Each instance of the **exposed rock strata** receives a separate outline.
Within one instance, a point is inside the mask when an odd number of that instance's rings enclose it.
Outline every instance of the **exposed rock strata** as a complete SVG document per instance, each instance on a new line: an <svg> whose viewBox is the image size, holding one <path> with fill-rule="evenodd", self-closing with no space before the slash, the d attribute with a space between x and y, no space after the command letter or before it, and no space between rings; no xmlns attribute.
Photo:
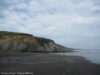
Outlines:
<svg viewBox="0 0 100 75"><path fill-rule="evenodd" d="M72 51L72 49L71 48L67 48L57 44L52 40L44 38L38 37L33 36L28 34L16 34L12 33L14 34L8 34L10 35L6 34L2 35L0 33L0 51L15 52L63 52Z"/></svg>

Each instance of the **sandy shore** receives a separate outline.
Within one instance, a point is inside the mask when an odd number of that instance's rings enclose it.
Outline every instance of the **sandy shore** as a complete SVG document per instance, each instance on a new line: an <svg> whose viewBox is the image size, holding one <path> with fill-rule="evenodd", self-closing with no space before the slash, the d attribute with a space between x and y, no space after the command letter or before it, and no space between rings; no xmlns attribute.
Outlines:
<svg viewBox="0 0 100 75"><path fill-rule="evenodd" d="M0 55L0 73L1 73L0 75L21 75L22 72L22 75L100 75L100 65L98 64L94 64L85 59L85 58L77 56L62 56L54 54L15 54L17 55L11 54L13 55L9 54L11 55ZM11 74L12 73L14 74Z"/></svg>

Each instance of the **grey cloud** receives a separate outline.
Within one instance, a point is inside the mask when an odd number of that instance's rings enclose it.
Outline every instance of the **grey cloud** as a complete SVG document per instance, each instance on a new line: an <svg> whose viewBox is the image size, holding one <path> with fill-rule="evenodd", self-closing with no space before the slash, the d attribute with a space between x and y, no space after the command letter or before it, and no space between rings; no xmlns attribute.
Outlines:
<svg viewBox="0 0 100 75"><path fill-rule="evenodd" d="M0 6L2 10L0 12L0 30L16 31L21 32L31 33L31 34L45 37L53 39L57 42L63 45L71 47L80 48L100 48L99 44L100 40L99 38L100 36L99 31L100 33L100 19L99 21L100 14L99 10L100 11L98 3L100 1L96 0L95 1L91 0L76 0L78 1L72 0L34 0L0 0L1 1L3 1L3 4Z"/></svg>

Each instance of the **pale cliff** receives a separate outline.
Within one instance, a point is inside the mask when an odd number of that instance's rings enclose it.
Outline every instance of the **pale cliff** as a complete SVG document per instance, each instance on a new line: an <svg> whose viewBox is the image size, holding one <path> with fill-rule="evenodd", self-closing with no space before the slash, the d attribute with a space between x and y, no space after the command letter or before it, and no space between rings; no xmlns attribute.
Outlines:
<svg viewBox="0 0 100 75"><path fill-rule="evenodd" d="M67 48L63 46L56 44L53 40L39 37L33 36L29 34L19 33L12 32L0 31L0 51L2 52L6 52L4 51L9 52L68 52L73 50L71 48Z"/></svg>

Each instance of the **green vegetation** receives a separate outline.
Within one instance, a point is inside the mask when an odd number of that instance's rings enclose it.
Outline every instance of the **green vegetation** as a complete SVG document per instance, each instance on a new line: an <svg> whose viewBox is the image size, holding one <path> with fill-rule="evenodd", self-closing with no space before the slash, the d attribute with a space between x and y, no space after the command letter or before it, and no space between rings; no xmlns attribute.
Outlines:
<svg viewBox="0 0 100 75"><path fill-rule="evenodd" d="M44 43L54 42L54 41L49 39L38 37L32 37L39 42L43 47Z"/></svg>
<svg viewBox="0 0 100 75"><path fill-rule="evenodd" d="M45 38L33 36L29 34L21 33L15 32L1 31L0 32L0 43L8 43L12 44L17 43L38 43L43 46L45 42L46 43L53 42L55 41ZM8 38L1 37L6 35L10 36L11 35L15 35L15 37L12 36ZM20 36L21 34L21 37L14 38L17 36ZM30 37L27 37L28 36Z"/></svg>
<svg viewBox="0 0 100 75"><path fill-rule="evenodd" d="M29 35L29 34L16 32L12 32L4 31L0 31L0 36L7 35Z"/></svg>

